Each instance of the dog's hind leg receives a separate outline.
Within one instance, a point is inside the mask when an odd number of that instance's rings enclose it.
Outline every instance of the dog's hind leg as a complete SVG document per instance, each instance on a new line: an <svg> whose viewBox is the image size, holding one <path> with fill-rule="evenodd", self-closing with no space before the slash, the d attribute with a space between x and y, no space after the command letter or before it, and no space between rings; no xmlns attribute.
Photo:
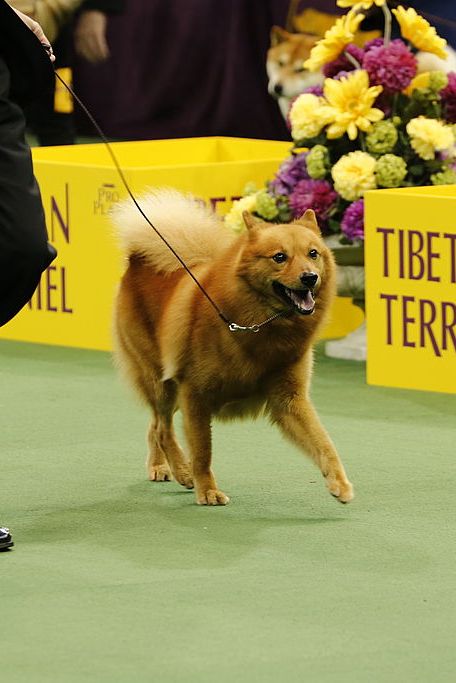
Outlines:
<svg viewBox="0 0 456 683"><path fill-rule="evenodd" d="M160 443L160 440L157 429L157 419L154 415L151 420L147 436L148 452L146 461L146 465L149 481L170 481L172 477L171 471L166 457Z"/></svg>
<svg viewBox="0 0 456 683"><path fill-rule="evenodd" d="M163 481L170 477L158 478L161 474L165 472L168 464L176 481L187 488L193 488L193 481L188 463L177 441L173 425L173 416L176 408L177 388L172 379L159 383L154 394L154 402L153 409L156 417L151 423L148 435L149 453L147 464L150 480ZM158 477L151 477L155 472Z"/></svg>
<svg viewBox="0 0 456 683"><path fill-rule="evenodd" d="M136 390L144 402L151 408L152 416L147 436L148 452L146 462L146 467L149 480L154 481L171 481L173 473L177 480L184 485L189 484L189 465L185 476L185 466L178 467L179 461L178 454L173 458L174 451L179 450L177 443L173 441L172 418L175 407L175 396L164 388L160 378L161 369L150 361L153 357L152 349L148 348L140 353L126 331L117 323L116 330L116 356L118 364L123 373ZM150 360L146 365L143 361L144 356ZM173 463L168 462L168 452ZM182 452L180 459L183 460Z"/></svg>

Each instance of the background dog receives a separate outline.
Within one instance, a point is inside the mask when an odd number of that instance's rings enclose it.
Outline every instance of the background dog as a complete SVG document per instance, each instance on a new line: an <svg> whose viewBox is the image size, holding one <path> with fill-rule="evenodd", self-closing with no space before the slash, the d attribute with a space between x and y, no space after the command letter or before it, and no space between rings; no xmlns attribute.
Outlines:
<svg viewBox="0 0 456 683"><path fill-rule="evenodd" d="M266 69L268 76L268 93L276 98L283 116L286 120L291 100L300 94L308 87L322 84L324 79L322 72L312 73L303 67L304 61L309 57L311 50L319 39L317 36L303 33L290 33L284 29L274 25L271 30L271 43L267 55Z"/></svg>
<svg viewBox="0 0 456 683"><path fill-rule="evenodd" d="M211 467L211 418L229 419L267 414L293 443L310 455L324 475L330 493L342 502L350 502L354 493L332 441L321 424L308 395L312 368L312 345L328 311L335 288L335 264L330 250L324 244L312 210L308 210L301 219L286 225L266 224L245 213L246 232L237 237L228 231L221 219L197 200L171 190L161 190L142 199L141 207L189 267L228 319L244 325L257 324L279 315L256 332L231 332L166 245L138 213L129 200L118 207L114 218L130 264L121 282L115 308L116 356L120 367L153 413L148 435L148 475L153 482L174 478L187 489L195 486L198 504L225 505L229 497L218 488ZM178 406L182 412L190 463L179 446L173 428L173 415Z"/></svg>
<svg viewBox="0 0 456 683"><path fill-rule="evenodd" d="M270 48L267 53L266 69L268 77L268 91L278 102L282 114L286 121L292 100L303 92L306 88L317 85L323 85L324 77L322 71L311 72L304 68L303 63L308 57L314 45L321 39L321 35L305 33L292 33L278 26L273 26L271 30ZM418 63L418 73L440 70L446 73L456 71L456 51L448 44L446 48L447 56L445 60L427 52L418 52L416 56ZM316 12L310 12L300 17L301 22L319 30L321 25L328 28L337 17ZM358 31L355 43L362 45L381 34L378 30L371 31Z"/></svg>

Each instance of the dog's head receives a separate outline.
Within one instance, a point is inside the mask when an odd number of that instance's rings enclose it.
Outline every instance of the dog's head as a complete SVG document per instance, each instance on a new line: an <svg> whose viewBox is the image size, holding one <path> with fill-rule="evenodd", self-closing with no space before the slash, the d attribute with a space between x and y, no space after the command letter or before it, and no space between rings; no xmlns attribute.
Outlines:
<svg viewBox="0 0 456 683"><path fill-rule="evenodd" d="M323 78L321 73L311 73L303 67L304 61L309 57L311 50L319 39L316 35L304 34L294 34L274 25L271 31L271 43L267 55L266 67L269 80L268 85L268 92L277 99L283 97L289 99L301 94L305 88L322 83Z"/></svg>
<svg viewBox="0 0 456 683"><path fill-rule="evenodd" d="M289 224L273 224L262 222L246 211L243 215L247 230L247 238L240 259L238 273L258 295L275 310L291 310L302 315L310 315L314 313L319 295L333 291L335 268L333 257L323 240L313 211L309 208L303 216Z"/></svg>

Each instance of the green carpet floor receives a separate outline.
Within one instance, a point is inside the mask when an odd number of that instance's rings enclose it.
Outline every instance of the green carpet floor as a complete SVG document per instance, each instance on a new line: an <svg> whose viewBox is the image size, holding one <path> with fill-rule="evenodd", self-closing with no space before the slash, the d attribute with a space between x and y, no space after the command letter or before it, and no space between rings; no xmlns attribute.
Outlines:
<svg viewBox="0 0 456 683"><path fill-rule="evenodd" d="M215 470L222 488L233 498L227 508L199 508L190 493L173 483L153 484L146 481L144 472L146 413L117 379L108 354L4 342L0 343L1 395L1 488L0 521L13 529L16 549L0 555L0 678L7 683L194 683L451 682L455 680L456 584L454 463L456 396L383 389L365 386L363 365L318 357L312 394L323 420L337 444L358 496L350 506L341 506L328 495L316 470L265 422L214 425Z"/></svg>

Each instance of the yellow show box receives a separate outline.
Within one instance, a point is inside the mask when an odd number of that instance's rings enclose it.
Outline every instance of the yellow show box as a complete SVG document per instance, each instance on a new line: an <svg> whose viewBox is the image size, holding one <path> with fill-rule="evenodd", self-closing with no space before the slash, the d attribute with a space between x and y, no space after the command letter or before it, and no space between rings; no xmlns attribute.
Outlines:
<svg viewBox="0 0 456 683"><path fill-rule="evenodd" d="M456 185L449 186L418 187L368 192L365 197L366 215L365 263L366 267L366 316L368 323L367 381L371 384L452 393L456 393Z"/></svg>
<svg viewBox="0 0 456 683"><path fill-rule="evenodd" d="M127 195L107 149L101 144L62 147L34 148L33 153L35 172L41 189L50 240L58 250L58 258L43 275L40 284L31 301L11 323L1 329L0 338L103 350L111 350L111 325L112 305L116 287L125 265L115 240L108 215L113 204ZM113 143L112 147L134 194L138 197L148 188L166 186L190 192L211 203L221 215L228 211L234 199L240 197L247 183L254 181L259 188L276 172L279 165L290 152L290 143L284 142L233 138L214 137L119 143ZM346 299L338 299L326 336L342 336L359 325L360 312Z"/></svg>

